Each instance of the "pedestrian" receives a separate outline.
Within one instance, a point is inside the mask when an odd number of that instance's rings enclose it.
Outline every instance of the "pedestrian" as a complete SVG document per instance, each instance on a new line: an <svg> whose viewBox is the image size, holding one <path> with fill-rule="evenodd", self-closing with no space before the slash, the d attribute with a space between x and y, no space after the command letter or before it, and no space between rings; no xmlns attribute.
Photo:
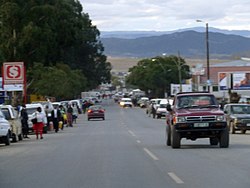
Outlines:
<svg viewBox="0 0 250 188"><path fill-rule="evenodd" d="M37 120L33 121L33 128L35 132L36 136L36 138L37 140L40 134L40 139L43 139L43 133L44 121L46 117L45 113L43 113L41 107L38 107L36 112L33 113L32 116L33 117L32 120L36 119Z"/></svg>
<svg viewBox="0 0 250 188"><path fill-rule="evenodd" d="M68 123L67 122L67 118L64 107L62 106L64 105L59 105L59 109L61 114L61 118L59 122L59 124L61 120L62 121L62 125L61 130L63 130L64 126L64 124Z"/></svg>
<svg viewBox="0 0 250 188"><path fill-rule="evenodd" d="M51 115L51 117L53 124L55 132L57 133L59 129L59 121L61 121L61 113L59 109L58 110L58 106L57 108L56 106L54 110L52 110Z"/></svg>
<svg viewBox="0 0 250 188"><path fill-rule="evenodd" d="M73 119L72 115L73 117L73 109L71 105L72 104L68 104L67 111L67 128L68 126L73 127L72 121Z"/></svg>
<svg viewBox="0 0 250 188"><path fill-rule="evenodd" d="M78 109L76 105L76 104L73 103L72 107L73 109L72 115L73 119L72 121L76 123L76 120L78 116Z"/></svg>
<svg viewBox="0 0 250 188"><path fill-rule="evenodd" d="M26 109L26 105L24 104L22 105L21 114L21 120L22 128L23 138L29 138L28 135L29 131L28 120L28 114Z"/></svg>

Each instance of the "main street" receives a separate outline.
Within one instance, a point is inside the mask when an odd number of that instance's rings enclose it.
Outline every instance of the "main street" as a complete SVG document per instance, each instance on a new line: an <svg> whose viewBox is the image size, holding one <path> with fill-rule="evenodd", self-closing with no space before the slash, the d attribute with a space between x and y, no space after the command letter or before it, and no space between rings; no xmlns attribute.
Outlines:
<svg viewBox="0 0 250 188"><path fill-rule="evenodd" d="M144 109L136 108L121 108L111 100L104 100L103 105L106 110L106 121L96 120L87 121L86 115L81 114L72 128L66 128L62 131L45 134L43 140L36 140L34 135L30 135L31 139L22 141L8 146L0 145L0 188L25 188L29 187L38 188L54 188L58 187L63 188L175 188L179 187L188 188L217 188L221 187L230 188L250 188L250 131L244 135L240 134L230 135L230 147L225 149L217 146L210 146L208 139L201 139L194 142L183 139L181 149L173 149L165 145L165 124L164 119L155 119L147 116Z"/></svg>

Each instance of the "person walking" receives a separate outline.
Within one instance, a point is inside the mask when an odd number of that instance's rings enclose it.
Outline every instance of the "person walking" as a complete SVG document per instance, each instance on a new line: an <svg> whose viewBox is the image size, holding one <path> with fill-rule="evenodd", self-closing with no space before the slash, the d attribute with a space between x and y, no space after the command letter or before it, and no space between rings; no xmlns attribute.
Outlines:
<svg viewBox="0 0 250 188"><path fill-rule="evenodd" d="M52 109L51 116L51 117L53 124L55 132L57 133L59 129L59 122L61 119L61 113L59 109L58 108L57 106L53 111Z"/></svg>
<svg viewBox="0 0 250 188"><path fill-rule="evenodd" d="M37 140L40 134L40 139L43 139L43 133L44 121L46 117L45 113L43 113L41 107L38 107L36 113L35 111L32 115L33 118L31 119L36 119L36 121L34 121L33 125L33 129L34 129L36 136L36 138Z"/></svg>
<svg viewBox="0 0 250 188"><path fill-rule="evenodd" d="M71 105L72 104L68 104L67 113L67 128L68 126L73 127L72 120L73 122L73 109Z"/></svg>
<svg viewBox="0 0 250 188"><path fill-rule="evenodd" d="M75 123L76 123L76 120L78 116L78 110L77 105L73 103L72 107L73 109L72 115L73 119L72 121Z"/></svg>
<svg viewBox="0 0 250 188"><path fill-rule="evenodd" d="M22 105L21 114L21 120L22 128L23 138L29 138L28 135L29 131L28 120L28 114L26 109L26 105L24 104Z"/></svg>

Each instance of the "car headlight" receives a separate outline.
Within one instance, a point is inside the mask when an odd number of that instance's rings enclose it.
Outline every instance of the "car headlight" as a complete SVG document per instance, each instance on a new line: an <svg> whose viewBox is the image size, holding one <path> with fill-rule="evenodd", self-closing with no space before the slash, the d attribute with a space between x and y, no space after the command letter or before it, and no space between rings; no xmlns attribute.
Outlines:
<svg viewBox="0 0 250 188"><path fill-rule="evenodd" d="M225 117L223 116L217 116L216 119L218 121L224 121L225 119Z"/></svg>
<svg viewBox="0 0 250 188"><path fill-rule="evenodd" d="M124 104L124 102L120 102L120 105L123 106Z"/></svg>
<svg viewBox="0 0 250 188"><path fill-rule="evenodd" d="M240 119L235 118L234 121L235 125L237 123L239 123L242 121Z"/></svg>
<svg viewBox="0 0 250 188"><path fill-rule="evenodd" d="M184 117L178 117L176 118L177 122L177 123L181 123L186 122L186 118Z"/></svg>

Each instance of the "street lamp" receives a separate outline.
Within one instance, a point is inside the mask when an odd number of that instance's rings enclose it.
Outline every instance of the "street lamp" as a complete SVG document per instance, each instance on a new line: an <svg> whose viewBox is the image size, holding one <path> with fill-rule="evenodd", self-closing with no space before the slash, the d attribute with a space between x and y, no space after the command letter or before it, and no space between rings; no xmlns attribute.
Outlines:
<svg viewBox="0 0 250 188"><path fill-rule="evenodd" d="M171 71L171 69L166 70L166 69L162 64L157 58L153 58L152 60L151 58L152 62L156 62L159 63L159 64L161 67L163 71L165 76L166 76L166 81L167 79L167 72ZM164 91L164 97L166 97L165 91L166 93L166 87L164 83L164 89L163 87Z"/></svg>
<svg viewBox="0 0 250 188"><path fill-rule="evenodd" d="M208 23L206 23L206 49L207 65L207 80L208 92L210 92L210 67L209 63L210 65L209 60L209 34L208 27ZM195 20L198 22L204 22L201 20Z"/></svg>

